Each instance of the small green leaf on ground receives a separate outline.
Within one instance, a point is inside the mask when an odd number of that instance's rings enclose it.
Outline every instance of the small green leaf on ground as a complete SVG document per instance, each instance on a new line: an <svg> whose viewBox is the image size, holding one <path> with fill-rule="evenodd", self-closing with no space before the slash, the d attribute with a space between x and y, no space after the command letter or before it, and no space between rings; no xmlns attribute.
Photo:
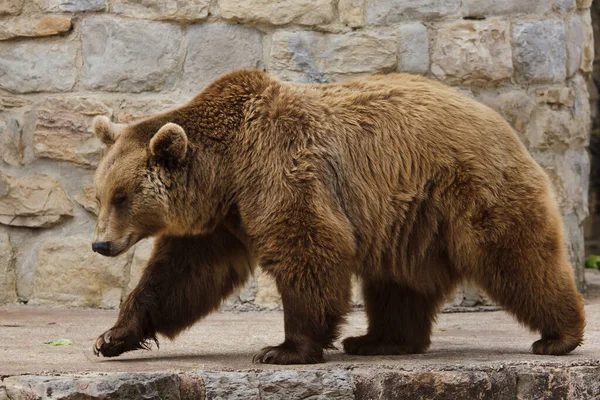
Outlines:
<svg viewBox="0 0 600 400"><path fill-rule="evenodd" d="M585 267L588 268L595 269L599 269L600 267L600 255L591 255L586 258L585 263Z"/></svg>
<svg viewBox="0 0 600 400"><path fill-rule="evenodd" d="M47 341L49 342L44 342L44 344L48 344L54 346L63 346L72 345L73 343L71 340L67 339L57 339L59 340Z"/></svg>

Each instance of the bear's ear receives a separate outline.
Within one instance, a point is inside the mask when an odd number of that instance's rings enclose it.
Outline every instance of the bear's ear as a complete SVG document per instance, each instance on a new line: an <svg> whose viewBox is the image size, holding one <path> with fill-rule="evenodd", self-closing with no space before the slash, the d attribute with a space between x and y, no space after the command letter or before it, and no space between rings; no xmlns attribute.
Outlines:
<svg viewBox="0 0 600 400"><path fill-rule="evenodd" d="M96 136L105 144L109 147L114 144L118 136L118 130L110 121L106 116L96 116L93 121L93 130Z"/></svg>
<svg viewBox="0 0 600 400"><path fill-rule="evenodd" d="M152 138L150 142L150 151L153 156L164 161L173 161L178 162L183 160L186 154L188 145L188 139L186 134L182 127L173 123L168 123L161 127L158 131Z"/></svg>

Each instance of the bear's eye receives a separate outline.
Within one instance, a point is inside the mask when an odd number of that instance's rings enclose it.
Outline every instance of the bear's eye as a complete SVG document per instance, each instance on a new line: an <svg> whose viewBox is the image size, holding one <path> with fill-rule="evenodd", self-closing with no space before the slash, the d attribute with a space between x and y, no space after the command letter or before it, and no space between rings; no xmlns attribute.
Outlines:
<svg viewBox="0 0 600 400"><path fill-rule="evenodd" d="M112 203L113 205L118 206L122 205L126 202L127 198L127 196L123 195L118 195L114 197L113 196Z"/></svg>

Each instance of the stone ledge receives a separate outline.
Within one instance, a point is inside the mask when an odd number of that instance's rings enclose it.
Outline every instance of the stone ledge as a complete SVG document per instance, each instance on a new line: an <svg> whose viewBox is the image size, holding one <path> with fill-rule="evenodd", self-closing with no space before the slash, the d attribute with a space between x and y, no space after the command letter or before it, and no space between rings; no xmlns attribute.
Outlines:
<svg viewBox="0 0 600 400"><path fill-rule="evenodd" d="M525 398L548 399L596 399L600 394L600 360L583 363L575 363L557 366L529 364L503 365L492 367L441 368L437 367L406 370L392 370L381 367L350 369L332 369L310 368L302 370L265 371L259 369L248 371L215 371L197 370L185 372L123 373L99 373L51 376L29 375L5 377L0 386L0 399L41 398L46 397L56 399L78 398L101 399L142 398L197 399L349 399L413 398L432 399L484 398L504 399Z"/></svg>

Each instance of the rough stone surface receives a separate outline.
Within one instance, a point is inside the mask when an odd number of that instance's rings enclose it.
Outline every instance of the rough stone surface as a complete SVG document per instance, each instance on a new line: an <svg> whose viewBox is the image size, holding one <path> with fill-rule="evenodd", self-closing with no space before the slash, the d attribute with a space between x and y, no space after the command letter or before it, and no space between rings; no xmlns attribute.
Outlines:
<svg viewBox="0 0 600 400"><path fill-rule="evenodd" d="M19 37L37 37L50 36L68 32L71 28L71 18L63 16L34 16L32 17L16 17L3 21L0 27L0 40L4 40Z"/></svg>
<svg viewBox="0 0 600 400"><path fill-rule="evenodd" d="M397 48L396 39L392 34L373 32L355 32L344 34L326 34L303 31L277 31L272 39L270 60L267 69L284 80L307 82L322 82L337 81L354 77L391 71L395 69Z"/></svg>
<svg viewBox="0 0 600 400"><path fill-rule="evenodd" d="M463 16L470 17L484 17L492 15L505 15L527 13L540 15L551 10L552 8L552 1L544 0L504 0L500 1L496 0L463 0L462 3Z"/></svg>
<svg viewBox="0 0 600 400"><path fill-rule="evenodd" d="M382 0L378 1L370 1L367 3L366 20L367 24L378 25L396 23L401 21L413 19L436 18L457 13L460 9L461 4L461 0Z"/></svg>
<svg viewBox="0 0 600 400"><path fill-rule="evenodd" d="M431 72L439 79L452 84L463 84L482 85L497 84L507 80L512 76L513 70L510 42L509 26L507 22L495 19L483 21L463 21L446 25L439 29L432 51Z"/></svg>
<svg viewBox="0 0 600 400"><path fill-rule="evenodd" d="M125 268L127 261L127 255L122 255L115 259L104 257L91 251L91 238L80 236L70 236L70 237L48 240L41 248L38 254L38 265L35 272L34 293L30 303L57 306L98 307L114 308L119 306L125 279Z"/></svg>
<svg viewBox="0 0 600 400"><path fill-rule="evenodd" d="M73 215L73 209L72 204L63 189L57 181L47 176L37 175L18 178L0 172L0 224L13 226L36 227L47 227L55 225L60 222L64 217Z"/></svg>
<svg viewBox="0 0 600 400"><path fill-rule="evenodd" d="M91 11L102 11L106 9L106 0L34 0L37 5L43 10L48 11L76 12Z"/></svg>
<svg viewBox="0 0 600 400"><path fill-rule="evenodd" d="M86 210L91 213L97 216L98 214L98 204L95 198L95 190L93 186L85 186L78 192L74 196L74 200Z"/></svg>
<svg viewBox="0 0 600 400"><path fill-rule="evenodd" d="M575 8L575 0L556 0L555 4L557 9L561 12L563 13L567 13Z"/></svg>
<svg viewBox="0 0 600 400"><path fill-rule="evenodd" d="M77 76L76 65L77 48L72 42L52 42L43 43L25 42L12 43L6 42L0 44L0 88L16 93L41 92L39 91L58 92L67 91L73 88Z"/></svg>
<svg viewBox="0 0 600 400"><path fill-rule="evenodd" d="M16 288L15 259L12 246L8 234L4 232L0 232L0 304L7 303L11 303L17 301Z"/></svg>
<svg viewBox="0 0 600 400"><path fill-rule="evenodd" d="M85 166L96 166L102 155L105 147L101 142L91 131L92 119L98 115L110 115L110 110L103 102L90 98L76 98L69 98L48 99L38 108L38 118L34 136L35 153L37 157L71 162Z"/></svg>
<svg viewBox="0 0 600 400"><path fill-rule="evenodd" d="M564 24L562 20L545 20L532 22L522 22L514 24L512 29L513 49L517 79L521 82L530 82L534 83L563 81L566 76L566 63L567 59L565 42L566 37Z"/></svg>
<svg viewBox="0 0 600 400"><path fill-rule="evenodd" d="M539 89L535 90L536 97L538 102L552 105L561 106L574 107L575 95L573 88L563 87L558 88L554 87L555 88Z"/></svg>
<svg viewBox="0 0 600 400"><path fill-rule="evenodd" d="M7 164L14 166L21 165L31 160L32 156L32 152L29 143L32 140L31 135L35 121L35 113L30 110L22 112L12 112L0 113L0 159Z"/></svg>
<svg viewBox="0 0 600 400"><path fill-rule="evenodd" d="M140 241L135 247L131 263L128 283L124 295L127 296L137 285L144 271L151 256L154 242L155 241L151 239Z"/></svg>
<svg viewBox="0 0 600 400"><path fill-rule="evenodd" d="M270 0L219 0L219 7L221 16L227 20L232 20L247 23L263 23L275 25L282 25L290 23L304 25L316 25L326 23L332 20L334 13L334 0L279 0L275 7Z"/></svg>
<svg viewBox="0 0 600 400"><path fill-rule="evenodd" d="M115 13L130 17L163 20L173 19L176 20L200 20L206 18L209 12L210 0L148 0L141 2L138 0L112 0L112 9Z"/></svg>
<svg viewBox="0 0 600 400"><path fill-rule="evenodd" d="M400 24L399 32L398 67L400 71L411 73L426 74L429 69L429 38L427 28L421 23L417 23Z"/></svg>
<svg viewBox="0 0 600 400"><path fill-rule="evenodd" d="M281 297L276 287L275 280L269 275L263 272L259 268L255 271L255 275L257 283L257 289L255 298L255 302L259 307L267 309L277 309L281 304Z"/></svg>
<svg viewBox="0 0 600 400"><path fill-rule="evenodd" d="M23 7L25 0L2 0L2 2L0 2L0 15L6 15L19 14L21 11Z"/></svg>
<svg viewBox="0 0 600 400"><path fill-rule="evenodd" d="M340 0L338 4L338 8L341 22L346 25L353 28L360 27L364 26L365 22L365 4L366 0Z"/></svg>
<svg viewBox="0 0 600 400"><path fill-rule="evenodd" d="M177 107L178 106L189 100L189 96L184 96L180 99L173 96L166 96L168 97L135 98L128 98L121 101L119 103L115 108L113 114L115 121L119 123L130 123L136 120L158 114Z"/></svg>
<svg viewBox="0 0 600 400"><path fill-rule="evenodd" d="M258 30L242 26L223 23L211 23L192 26L188 28L188 45L187 54L183 70L183 89L187 92L196 93L220 75L238 68L263 68L262 58L263 54L262 43L262 34ZM228 49L225 53L222 49Z"/></svg>
<svg viewBox="0 0 600 400"><path fill-rule="evenodd" d="M84 21L81 28L82 44L82 51L84 62L82 73L83 86L87 89L97 89L109 91L118 91L135 92L160 90L172 84L180 53L180 47L182 36L180 28L174 25L160 22L134 21L121 22L105 17L93 17Z"/></svg>
<svg viewBox="0 0 600 400"><path fill-rule="evenodd" d="M593 0L576 0L577 7L580 9L586 9L590 8Z"/></svg>
<svg viewBox="0 0 600 400"><path fill-rule="evenodd" d="M585 12L572 15L568 17L566 34L567 44L567 70L568 76L573 76L579 70L586 74L592 73L592 68L594 56L593 32L591 18L589 13Z"/></svg>
<svg viewBox="0 0 600 400"><path fill-rule="evenodd" d="M526 146L528 145L529 141L525 133L528 128L531 121L533 112L536 108L536 103L525 91L510 91L503 93L485 93L478 97L478 100L500 113L512 126L515 129Z"/></svg>
<svg viewBox="0 0 600 400"><path fill-rule="evenodd" d="M158 398L163 399L180 399L180 379L177 374L169 373L153 373L151 374L114 374L102 376L94 376L90 377L82 376L76 378L48 376L24 376L7 378L4 382L7 388L8 398L38 398L69 399L80 398L116 400L123 399L137 399L141 398L148 399Z"/></svg>

